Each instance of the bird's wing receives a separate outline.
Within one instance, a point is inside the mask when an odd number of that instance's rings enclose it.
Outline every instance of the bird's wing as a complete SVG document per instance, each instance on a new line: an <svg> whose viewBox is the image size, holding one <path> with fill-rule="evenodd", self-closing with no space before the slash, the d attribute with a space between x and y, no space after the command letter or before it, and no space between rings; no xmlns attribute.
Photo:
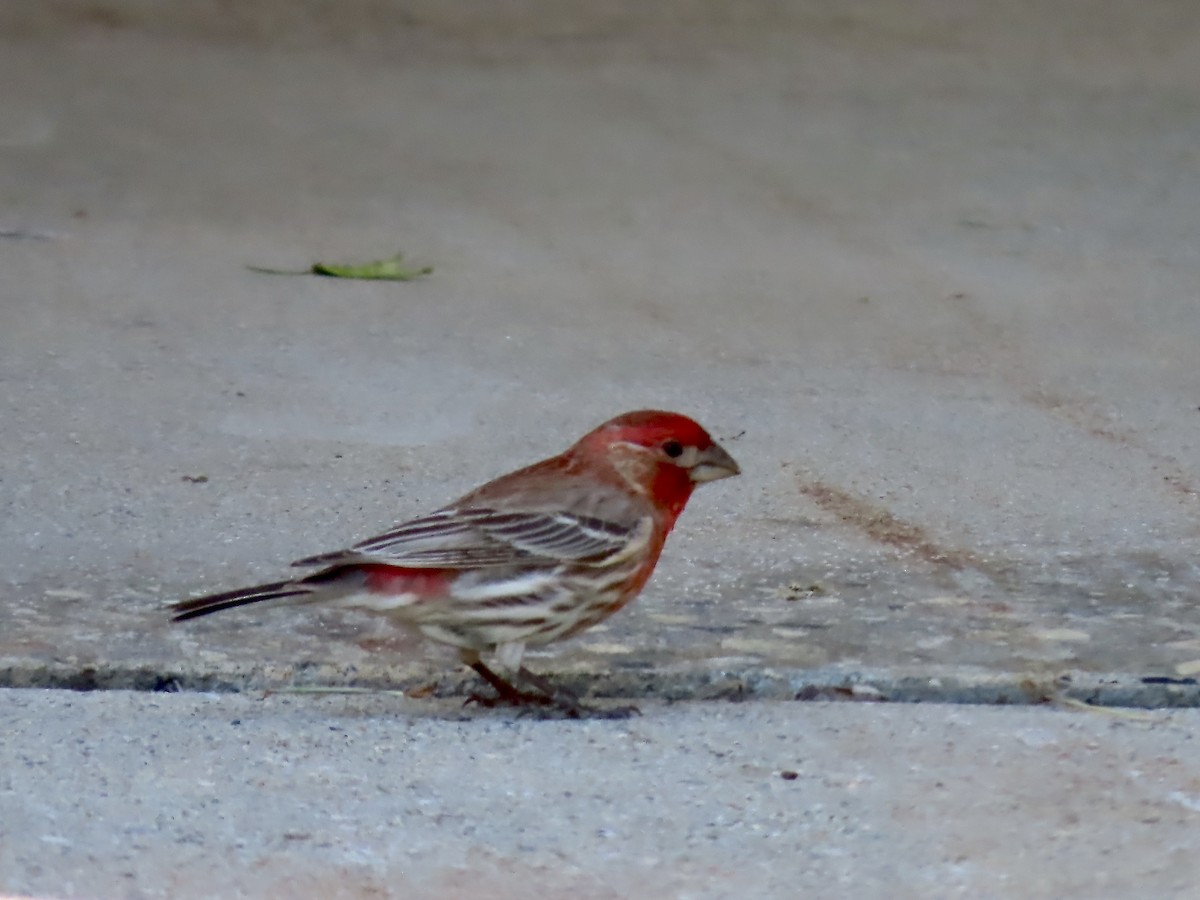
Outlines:
<svg viewBox="0 0 1200 900"><path fill-rule="evenodd" d="M514 565L570 561L591 566L613 561L648 541L654 524L648 516L621 522L557 511L515 511L473 507L460 509L448 508L403 524L390 531L357 544L347 550L299 560L292 565L307 566L343 563L378 563L413 568L441 568L474 569Z"/></svg>

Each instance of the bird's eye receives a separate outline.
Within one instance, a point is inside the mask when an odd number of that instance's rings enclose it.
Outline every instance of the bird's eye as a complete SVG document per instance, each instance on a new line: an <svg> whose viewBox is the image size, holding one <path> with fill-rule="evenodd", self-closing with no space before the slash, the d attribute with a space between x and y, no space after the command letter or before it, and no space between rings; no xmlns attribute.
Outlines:
<svg viewBox="0 0 1200 900"><path fill-rule="evenodd" d="M668 440L662 446L663 451L669 458L678 458L683 454L684 448L680 442L673 440Z"/></svg>

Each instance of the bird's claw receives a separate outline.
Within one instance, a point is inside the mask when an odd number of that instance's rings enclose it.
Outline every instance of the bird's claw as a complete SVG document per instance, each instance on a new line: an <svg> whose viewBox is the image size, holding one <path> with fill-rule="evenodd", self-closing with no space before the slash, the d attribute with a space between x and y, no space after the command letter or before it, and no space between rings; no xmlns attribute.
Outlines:
<svg viewBox="0 0 1200 900"><path fill-rule="evenodd" d="M556 703L553 698L539 694L524 692L517 692L493 695L476 692L471 692L464 702L464 706L475 704L488 709L500 707L528 708L533 707L544 707Z"/></svg>
<svg viewBox="0 0 1200 900"><path fill-rule="evenodd" d="M463 706L477 705L486 709L505 707L518 709L518 716L542 719L564 718L580 720L585 719L619 720L641 715L640 709L635 705L608 707L597 707L583 704L572 696L550 696L528 692L518 692L512 695L487 694L472 692L464 701Z"/></svg>
<svg viewBox="0 0 1200 900"><path fill-rule="evenodd" d="M539 718L602 719L623 719L635 714L640 715L640 710L635 706L597 708L584 705L575 694L522 667L516 673L519 680L536 690L524 692L498 675L480 661L476 660L469 664L495 691L495 695L484 695L473 691L463 705L477 704L488 709L500 706L517 707L521 716L533 714Z"/></svg>

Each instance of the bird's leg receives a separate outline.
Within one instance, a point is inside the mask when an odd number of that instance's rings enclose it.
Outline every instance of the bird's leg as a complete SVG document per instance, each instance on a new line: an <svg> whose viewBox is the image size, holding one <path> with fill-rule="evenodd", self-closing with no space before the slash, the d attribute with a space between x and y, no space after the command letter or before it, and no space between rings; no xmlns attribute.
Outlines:
<svg viewBox="0 0 1200 900"><path fill-rule="evenodd" d="M521 665L516 674L519 679L547 695L556 707L572 718L607 718L616 719L627 718L635 714L640 715L640 710L635 706L604 708L591 707L583 704L575 694L565 688L557 687L542 677Z"/></svg>
<svg viewBox="0 0 1200 900"><path fill-rule="evenodd" d="M519 680L535 688L552 700L554 704L569 714L575 714L576 717L586 709L581 703L577 695L565 688L555 686L547 680L522 665L515 674Z"/></svg>
<svg viewBox="0 0 1200 900"><path fill-rule="evenodd" d="M584 705L574 693L564 688L557 687L545 679L522 666L516 672L518 680L536 689L537 693L522 691L499 675L480 660L467 658L466 663L496 691L496 697L472 693L465 703L475 703L488 708L504 705L516 707L554 707L568 718L627 718L641 711L635 706L597 708Z"/></svg>
<svg viewBox="0 0 1200 900"><path fill-rule="evenodd" d="M533 705L545 706L555 702L550 693L535 694L521 691L496 673L480 660L473 660L467 664L496 691L496 698L473 693L467 699L466 703L477 703L482 706L490 708L499 705L524 706Z"/></svg>

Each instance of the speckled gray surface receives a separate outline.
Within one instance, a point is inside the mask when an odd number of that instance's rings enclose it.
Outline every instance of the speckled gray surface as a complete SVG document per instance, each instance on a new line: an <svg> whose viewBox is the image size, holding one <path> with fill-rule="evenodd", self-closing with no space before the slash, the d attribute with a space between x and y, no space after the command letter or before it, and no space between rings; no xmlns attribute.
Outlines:
<svg viewBox="0 0 1200 900"><path fill-rule="evenodd" d="M61 683L61 673L154 672L186 682L262 683L293 670L454 688L461 673L374 622L256 610L172 628L160 608L171 599L278 575L290 559L343 545L438 504L508 468L557 451L598 421L627 408L668 405L696 415L733 449L746 474L696 495L645 598L606 627L533 662L613 693L674 679L671 694L703 696L716 677L752 685L869 673L945 686L957 678L1027 682L1183 679L1144 702L1193 697L1200 660L1200 521L1197 219L1200 67L1194 4L1158 2L1071 14L1047 9L861 2L836 13L805 5L749 4L735 21L705 3L670 21L616 2L575 19L517 3L505 13L413 7L411 22L377 21L352 3L339 28L285 18L271 33L268 3L248 4L235 20L129 4L80 18L61 5L4 9L0 100L0 569L0 670L6 683ZM261 276L243 267L384 256L399 248L437 268L432 279L400 286Z"/></svg>
<svg viewBox="0 0 1200 900"><path fill-rule="evenodd" d="M1189 898L1200 874L1200 762L1194 748L1200 711L1142 713L1140 719L1038 709L821 703L647 704L644 717L627 722L541 722L461 711L459 705L385 698L52 692L0 691L0 892L60 897L291 897L546 898L921 898Z"/></svg>

